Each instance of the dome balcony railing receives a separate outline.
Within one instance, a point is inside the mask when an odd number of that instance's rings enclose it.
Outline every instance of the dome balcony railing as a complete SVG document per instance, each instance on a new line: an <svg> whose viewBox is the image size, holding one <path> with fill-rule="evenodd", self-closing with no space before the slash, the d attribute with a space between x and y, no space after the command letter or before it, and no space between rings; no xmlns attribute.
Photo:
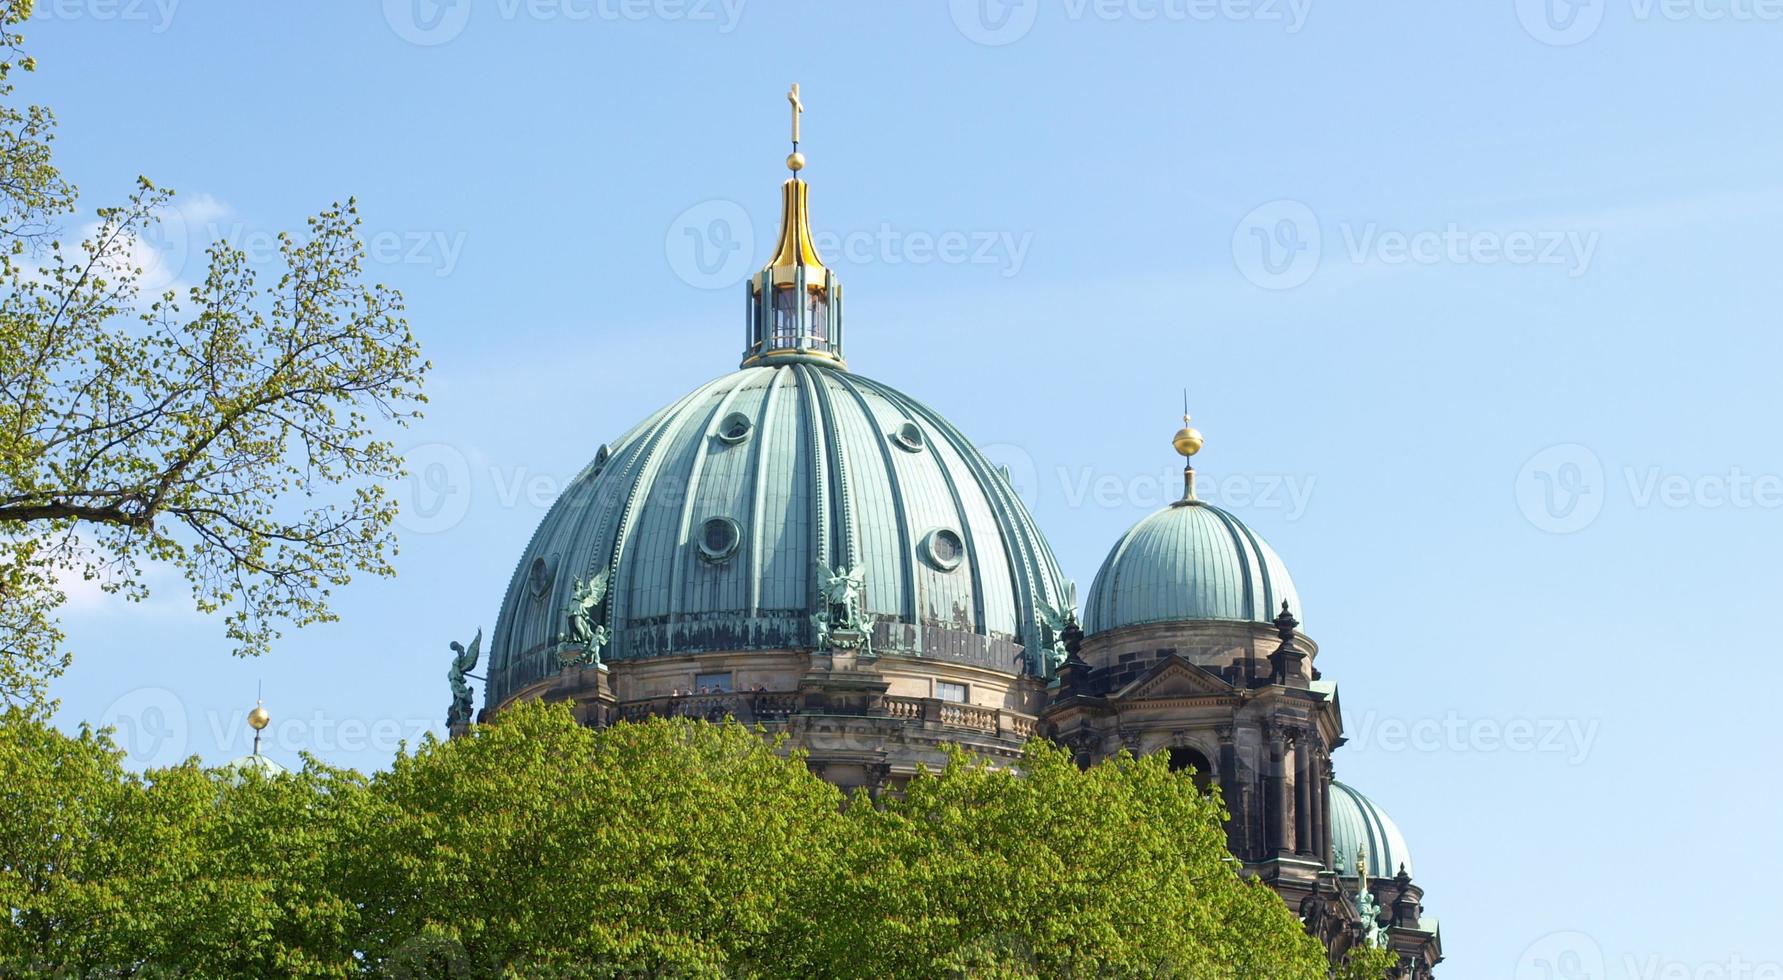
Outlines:
<svg viewBox="0 0 1783 980"><path fill-rule="evenodd" d="M798 694L793 692L746 691L747 692L674 694L625 703L618 708L619 717L626 721L638 721L653 717L676 718L690 718L717 722L729 717L745 724L781 724L797 708Z"/></svg>
<svg viewBox="0 0 1783 980"><path fill-rule="evenodd" d="M620 720L639 721L653 717L697 719L718 722L730 717L744 724L783 724L798 708L800 694L789 691L746 691L742 692L674 694L628 702L617 708ZM883 716L896 720L1026 739L1036 734L1036 718L1020 712L930 698L886 695L881 701Z"/></svg>

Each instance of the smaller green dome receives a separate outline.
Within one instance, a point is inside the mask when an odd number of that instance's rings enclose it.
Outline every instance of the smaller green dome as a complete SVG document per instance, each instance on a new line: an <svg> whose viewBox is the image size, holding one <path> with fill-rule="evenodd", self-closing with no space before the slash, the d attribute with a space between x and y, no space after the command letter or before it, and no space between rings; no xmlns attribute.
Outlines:
<svg viewBox="0 0 1783 980"><path fill-rule="evenodd" d="M264 755L256 753L239 757L221 765L219 769L230 774L232 781L240 783L249 771L256 771L266 778L287 774L287 769Z"/></svg>
<svg viewBox="0 0 1783 980"><path fill-rule="evenodd" d="M1396 875L1402 864L1409 875L1414 870L1409 848L1397 825L1378 805L1348 785L1334 780L1330 787L1330 818L1333 862L1342 876L1356 877L1356 857L1359 847L1362 853L1369 878L1390 878Z"/></svg>
<svg viewBox="0 0 1783 980"><path fill-rule="evenodd" d="M1285 600L1296 615L1304 616L1286 566L1264 540L1231 513L1203 501L1188 499L1174 503L1139 522L1120 539L1097 573L1085 609L1085 631L1090 634L1147 623L1207 620L1271 623Z"/></svg>

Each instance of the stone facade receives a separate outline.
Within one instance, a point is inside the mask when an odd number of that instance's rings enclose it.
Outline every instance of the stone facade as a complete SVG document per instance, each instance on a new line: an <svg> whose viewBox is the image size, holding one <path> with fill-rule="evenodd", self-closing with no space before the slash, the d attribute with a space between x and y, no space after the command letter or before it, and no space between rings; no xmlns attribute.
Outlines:
<svg viewBox="0 0 1783 980"><path fill-rule="evenodd" d="M1005 765L1018 759L1026 742L1039 733L1039 715L1048 701L1045 687L1031 678L962 664L893 656L876 657L833 651L696 655L564 668L557 676L516 693L509 701L531 698L574 701L578 719L593 726L657 716L723 720L727 717L789 737L790 744L807 752L812 769L843 789L864 788L874 793L902 785L922 764L934 770L945 764L944 745L957 745Z"/></svg>
<svg viewBox="0 0 1783 980"><path fill-rule="evenodd" d="M1336 687L1324 681L1314 664L1317 649L1285 607L1272 630L1260 624L1218 621L1154 624L1112 630L1083 640L1076 637L1042 717L1043 733L1070 748L1085 767L1125 751L1140 756L1165 751L1173 768L1191 770L1202 786L1217 786L1228 811L1228 847L1249 874L1267 883L1293 908L1336 963L1360 942L1376 942L1397 952L1401 978L1424 980L1441 957L1440 933L1422 918L1422 889L1407 876L1370 881L1355 865L1356 856L1334 853L1331 819L1332 751L1345 741Z"/></svg>

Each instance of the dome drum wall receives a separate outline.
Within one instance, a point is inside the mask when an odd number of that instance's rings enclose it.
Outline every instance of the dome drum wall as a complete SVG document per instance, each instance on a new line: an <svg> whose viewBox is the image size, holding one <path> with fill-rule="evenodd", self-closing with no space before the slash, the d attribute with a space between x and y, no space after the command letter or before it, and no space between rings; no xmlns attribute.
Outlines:
<svg viewBox="0 0 1783 980"><path fill-rule="evenodd" d="M821 570L864 569L859 611L877 652L1016 674L1034 671L1032 652L1040 649L1038 603L1061 606L1067 591L1055 560L1006 478L942 417L889 387L833 367L795 363L745 369L712 381L656 414L602 451L549 511L515 570L492 636L488 701L493 707L557 674L569 604L579 585L599 579L606 587L592 618L607 632L600 660L612 664L688 654L811 650L817 646Z"/></svg>
<svg viewBox="0 0 1783 980"><path fill-rule="evenodd" d="M1261 679L1270 675L1270 656L1282 643L1275 626L1230 621L1204 620L1173 623L1152 623L1104 631L1085 639L1080 654L1109 688L1117 688L1145 673L1161 660L1176 655L1233 681L1248 677L1247 669ZM1307 655L1308 667L1316 661L1317 644L1303 634L1295 633L1295 646ZM1247 654L1252 660L1247 667Z"/></svg>
<svg viewBox="0 0 1783 980"><path fill-rule="evenodd" d="M608 668L612 692L620 705L684 696L719 681L730 693L796 694L811 668L811 654L798 651L749 651L743 652L655 658L614 664ZM1044 691L1037 683L999 671L922 659L887 656L876 660L874 675L885 684L888 697L916 699L941 698L941 684L954 684L964 691L964 704L1035 716L1044 704ZM556 685L555 677L532 691L517 692L518 696L542 695Z"/></svg>
<svg viewBox="0 0 1783 980"><path fill-rule="evenodd" d="M727 718L773 733L786 733L825 779L845 789L859 787L875 792L901 786L921 765L936 770L947 765L947 746L958 746L1001 764L1013 764L1039 728L1039 716L1047 699L1044 687L1033 678L929 660L892 656L878 658L869 670L848 670L843 685L867 696L859 711L830 703L836 688L812 680L825 674L826 656L794 651L753 651L640 659L602 667L570 668L512 693L507 703L528 699L574 702L577 720L595 727L658 716L716 720Z"/></svg>

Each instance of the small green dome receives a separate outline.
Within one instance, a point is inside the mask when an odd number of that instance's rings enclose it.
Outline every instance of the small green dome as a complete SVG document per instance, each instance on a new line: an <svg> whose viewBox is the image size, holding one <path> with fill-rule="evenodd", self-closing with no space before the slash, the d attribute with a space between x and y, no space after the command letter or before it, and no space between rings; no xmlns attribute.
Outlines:
<svg viewBox="0 0 1783 980"><path fill-rule="evenodd" d="M1119 540L1096 575L1085 610L1085 631L1092 634L1140 624L1205 620L1268 623L1278 614L1284 599L1296 616L1304 615L1287 568L1264 540L1230 513L1200 500L1183 500L1141 520Z"/></svg>
<svg viewBox="0 0 1783 980"><path fill-rule="evenodd" d="M888 386L828 364L793 358L789 363L745 368L712 381L657 413L601 451L550 509L518 563L492 633L488 702L499 705L520 688L557 674L568 604L577 584L605 574L606 598L591 618L606 631L605 662L708 652L808 649L816 642L812 616L819 612L817 565L865 568L863 611L876 653L947 659L1019 674L1025 651L1040 649L1039 603L1062 609L1068 593L1053 555L1005 476L940 415Z"/></svg>
<svg viewBox="0 0 1783 980"><path fill-rule="evenodd" d="M1330 787L1330 818L1333 862L1344 877L1356 877L1356 854L1361 847L1369 878L1392 878L1403 865L1409 875L1415 872L1408 846L1398 827L1378 805L1348 785L1334 780Z"/></svg>
<svg viewBox="0 0 1783 980"><path fill-rule="evenodd" d="M246 773L256 771L268 778L288 773L287 769L264 755L256 753L239 757L221 765L219 769L230 774L231 780L238 783L246 778Z"/></svg>

